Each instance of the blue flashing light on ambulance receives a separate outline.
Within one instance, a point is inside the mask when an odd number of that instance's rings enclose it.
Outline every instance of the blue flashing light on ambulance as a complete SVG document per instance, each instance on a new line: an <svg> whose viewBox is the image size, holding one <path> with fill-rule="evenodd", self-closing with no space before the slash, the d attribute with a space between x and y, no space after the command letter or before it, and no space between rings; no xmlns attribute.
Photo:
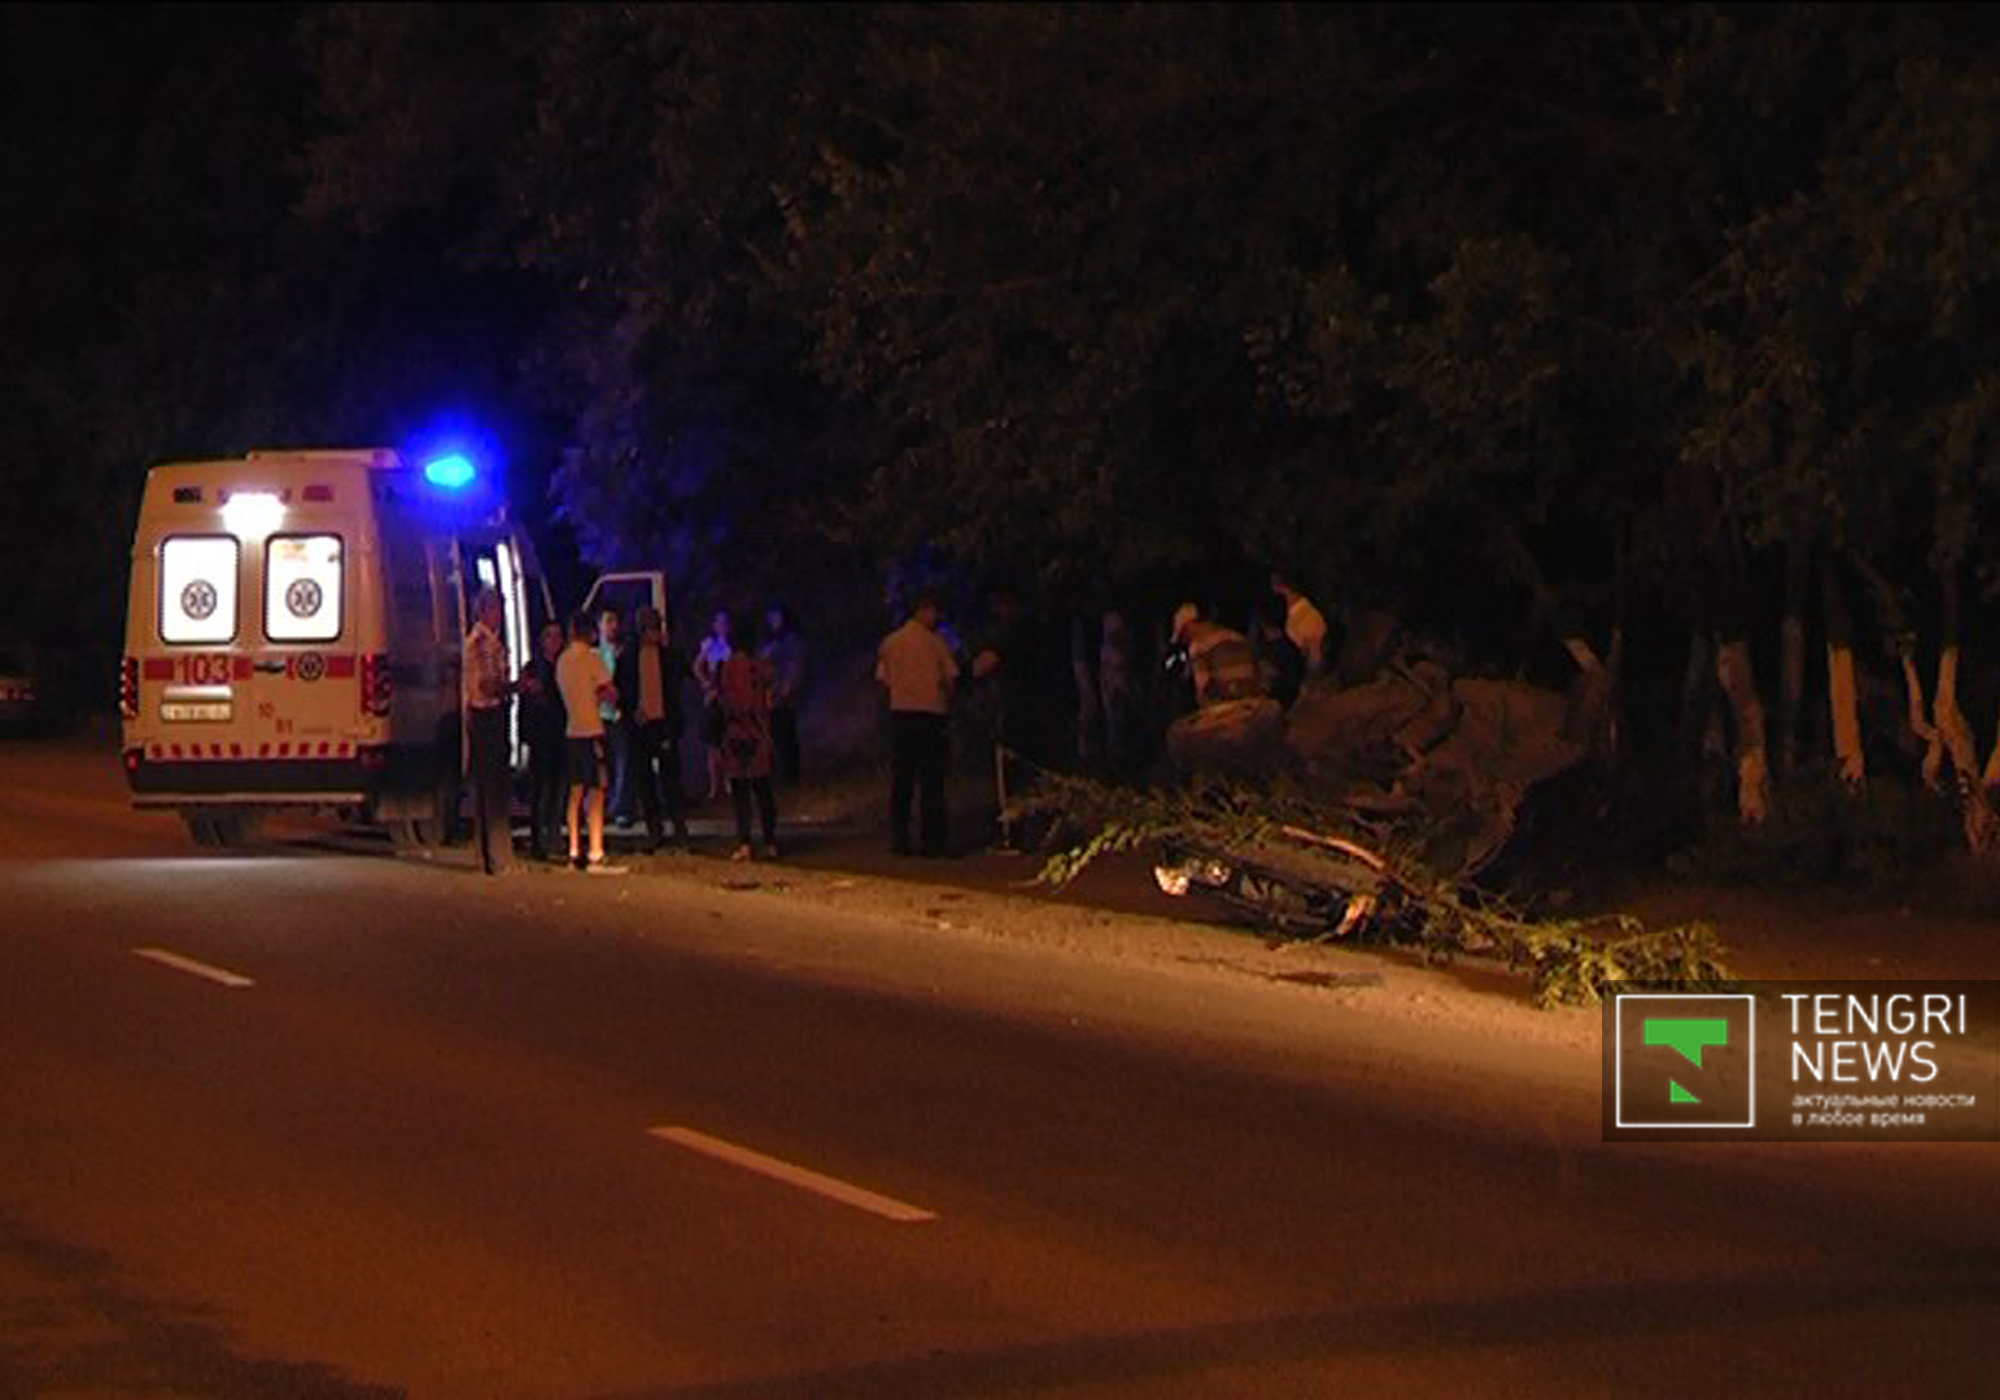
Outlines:
<svg viewBox="0 0 2000 1400"><path fill-rule="evenodd" d="M425 479L434 486L447 491L460 491L472 485L477 479L476 470L470 461L461 454L453 453L433 459L426 463L424 469Z"/></svg>
<svg viewBox="0 0 2000 1400"><path fill-rule="evenodd" d="M462 647L472 596L484 585L500 591L510 653L525 658L541 623L554 613L531 543L465 457L435 459L420 470L389 449L254 452L244 458L160 464L148 476L133 547L126 644L121 669L124 765L135 806L178 809L199 845L229 847L252 839L262 816L278 808L330 809L386 828L403 843L449 843L458 827L462 781L460 702Z"/></svg>

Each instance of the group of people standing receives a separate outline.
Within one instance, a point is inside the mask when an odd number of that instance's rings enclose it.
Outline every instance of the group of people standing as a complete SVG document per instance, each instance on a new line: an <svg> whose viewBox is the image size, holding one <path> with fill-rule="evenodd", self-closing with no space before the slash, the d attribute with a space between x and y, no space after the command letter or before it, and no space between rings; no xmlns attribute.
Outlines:
<svg viewBox="0 0 2000 1400"><path fill-rule="evenodd" d="M1329 629L1324 613L1284 575L1275 573L1246 633L1227 627L1191 602L1175 613L1167 639L1167 666L1153 665L1152 646L1122 611L1111 609L1054 628L1030 616L1011 589L991 589L980 626L964 639L945 621L936 591L915 594L905 622L880 643L876 676L888 696L892 760L889 820L892 849L900 854L943 855L947 838L944 791L956 715L960 732L991 752L996 844L1004 850L1020 842L1009 808L1044 769L1079 769L1118 779L1141 778L1164 731L1171 759L1175 724L1218 705L1258 702L1274 716L1290 705L1308 678L1327 671ZM912 818L919 809L923 820L913 833Z"/></svg>
<svg viewBox="0 0 2000 1400"><path fill-rule="evenodd" d="M605 825L642 813L651 852L690 840L683 782L684 688L698 692L709 801L728 793L734 806L737 860L777 855L777 787L800 781L798 707L806 671L804 648L782 604L756 616L717 612L692 655L675 644L658 609L640 608L628 635L615 611L543 627L536 656L510 678L496 594L481 594L467 641L465 706L484 869L505 869L510 854L507 704L518 694L532 777L530 848L535 857L613 873L605 852ZM963 677L979 693L974 727L991 740L999 843L1009 845L1008 790L1031 783L1036 770L1077 765L1117 777L1138 777L1160 718L1217 719L1220 706L1288 707L1307 678L1326 670L1328 626L1321 611L1285 577L1273 574L1269 599L1246 634L1223 625L1191 602L1176 612L1167 643L1178 670L1149 667L1136 628L1117 610L1097 618L1094 637L1072 626L1068 645L1027 618L1011 592L994 590L983 636L962 647L945 626L937 593L918 593L904 621L877 648L876 677L887 699L891 750L890 837L898 854L940 856L948 850L946 779L954 743L953 715ZM1159 691L1178 676L1179 697Z"/></svg>
<svg viewBox="0 0 2000 1400"><path fill-rule="evenodd" d="M501 637L499 596L487 590L475 601L475 622L466 642L465 705L482 869L494 874L509 868L511 854L507 703L518 695L530 769L530 850L536 860L564 860L582 871L623 873L606 855L606 820L628 816L635 795L645 823L649 852L690 842L680 749L686 725L683 691L690 681L699 686L712 799L726 786L735 805L738 860L777 855L775 773L796 784L799 772L796 710L804 679L804 651L781 604L767 610L762 643L755 617L717 613L708 636L692 659L673 643L666 620L656 608L641 607L628 634L616 612L574 614L566 630L553 620L540 630L536 655L511 678ZM752 844L752 807L762 844Z"/></svg>

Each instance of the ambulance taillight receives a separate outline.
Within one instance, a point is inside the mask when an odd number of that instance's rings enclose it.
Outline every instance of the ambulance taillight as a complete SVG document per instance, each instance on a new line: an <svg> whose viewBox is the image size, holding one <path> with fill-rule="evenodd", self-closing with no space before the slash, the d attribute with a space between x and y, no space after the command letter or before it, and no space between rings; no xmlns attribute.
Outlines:
<svg viewBox="0 0 2000 1400"><path fill-rule="evenodd" d="M122 717L130 721L140 716L140 667L137 657L126 656L122 660L120 678L120 706Z"/></svg>
<svg viewBox="0 0 2000 1400"><path fill-rule="evenodd" d="M361 703L364 713L378 717L386 717L390 714L393 691L387 655L382 653L365 654L361 659L360 676Z"/></svg>

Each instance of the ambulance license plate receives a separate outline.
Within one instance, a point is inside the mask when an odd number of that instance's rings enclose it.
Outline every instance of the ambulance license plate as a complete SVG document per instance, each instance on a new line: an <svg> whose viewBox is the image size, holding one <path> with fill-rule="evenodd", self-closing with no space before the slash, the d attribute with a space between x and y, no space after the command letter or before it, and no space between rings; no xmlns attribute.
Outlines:
<svg viewBox="0 0 2000 1400"><path fill-rule="evenodd" d="M170 701L162 703L160 712L163 722L228 722L232 716L232 705L229 700L217 701Z"/></svg>

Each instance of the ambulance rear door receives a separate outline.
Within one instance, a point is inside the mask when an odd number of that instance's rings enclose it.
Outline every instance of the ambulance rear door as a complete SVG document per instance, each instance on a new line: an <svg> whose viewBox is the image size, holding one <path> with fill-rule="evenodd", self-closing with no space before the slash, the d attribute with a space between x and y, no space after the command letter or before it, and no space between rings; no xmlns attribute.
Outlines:
<svg viewBox="0 0 2000 1400"><path fill-rule="evenodd" d="M471 591L492 587L502 598L503 636L511 666L516 675L533 655L539 628L554 617L549 595L532 549L525 536L508 525L462 534L459 540L464 581ZM528 757L520 728L519 707L510 707L510 751L515 769L525 771ZM471 597L465 599L465 616L471 616Z"/></svg>
<svg viewBox="0 0 2000 1400"><path fill-rule="evenodd" d="M357 608L372 572L372 546L355 518L323 518L292 521L247 551L255 559L247 580L254 592L254 627L261 636L253 653L244 738L257 744L259 755L285 759L351 758L381 739L381 718L366 713L364 671L375 648L359 635L371 609Z"/></svg>

